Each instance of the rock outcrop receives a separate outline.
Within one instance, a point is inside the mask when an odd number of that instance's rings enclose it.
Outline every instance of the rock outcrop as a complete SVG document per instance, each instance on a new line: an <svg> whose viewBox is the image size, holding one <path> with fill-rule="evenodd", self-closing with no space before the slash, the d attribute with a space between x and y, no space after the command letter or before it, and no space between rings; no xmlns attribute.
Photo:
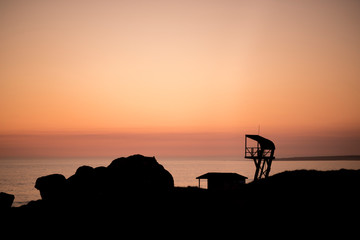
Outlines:
<svg viewBox="0 0 360 240"><path fill-rule="evenodd" d="M162 165L158 164L155 157L144 157L140 155L134 155L127 158L119 158L114 160L108 167L108 176L110 180L109 182L112 188L118 187L125 190L130 191L134 190L139 191L166 191L171 189L174 187L174 183L172 175L168 171L164 169Z"/></svg>
<svg viewBox="0 0 360 240"><path fill-rule="evenodd" d="M133 199L142 194L146 194L155 195L170 191L174 188L174 181L172 175L161 165L156 161L155 157L147 157L140 155L135 155L127 157L123 157L113 160L108 167L99 167L95 168L88 166L82 166L78 168L74 175L66 179L62 174L54 174L38 178L34 187L39 190L43 201L50 203L62 203L67 205L78 204L79 202L92 205L97 204L103 204L110 201L125 200L130 198Z"/></svg>
<svg viewBox="0 0 360 240"><path fill-rule="evenodd" d="M67 183L66 179L63 175L59 174L52 174L46 176L40 177L36 180L35 187L37 189L40 191L40 194L43 200L57 200L64 197L64 194L66 194L67 187Z"/></svg>

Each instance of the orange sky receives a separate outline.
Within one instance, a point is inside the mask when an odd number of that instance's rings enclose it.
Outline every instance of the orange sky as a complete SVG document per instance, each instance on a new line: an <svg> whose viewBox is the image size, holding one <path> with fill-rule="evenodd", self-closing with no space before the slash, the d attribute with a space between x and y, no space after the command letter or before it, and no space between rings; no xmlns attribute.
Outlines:
<svg viewBox="0 0 360 240"><path fill-rule="evenodd" d="M294 150L293 154L328 154L325 146L332 147L338 141L342 147L351 145L351 154L360 153L360 27L360 2L351 0L287 1L283 0L243 1L223 0L183 1L40 1L14 1L0 2L0 129L1 137L0 156L16 155L23 150L23 154L35 155L34 139L24 143L19 136L33 136L41 132L42 140L35 144L47 147L45 139L61 134L84 136L94 132L103 136L107 134L119 134L117 139L126 134L137 136L129 149L134 149L145 138L142 134L154 134L154 139L167 139L176 145L176 139L184 139L183 134L203 134L200 142L206 142L220 134L227 134L228 139L233 139L232 150L210 151L212 144L192 145L194 155L237 154L234 141L239 139L242 150L243 133L256 133L260 123L262 135L279 141L280 151L285 155L292 155L289 139L304 139L303 152ZM310 150L311 140L315 144L320 138L324 147L319 151ZM82 152L70 146L69 141L61 143L76 155ZM101 142L101 138L92 137L88 143L89 147ZM153 155L166 151L157 144ZM143 147L151 150L152 146L142 142ZM174 154L186 151L175 147ZM349 154L344 148L335 153ZM52 150L54 155L59 154L59 150ZM86 147L87 140L83 138L82 143ZM207 133L214 134L208 138Z"/></svg>

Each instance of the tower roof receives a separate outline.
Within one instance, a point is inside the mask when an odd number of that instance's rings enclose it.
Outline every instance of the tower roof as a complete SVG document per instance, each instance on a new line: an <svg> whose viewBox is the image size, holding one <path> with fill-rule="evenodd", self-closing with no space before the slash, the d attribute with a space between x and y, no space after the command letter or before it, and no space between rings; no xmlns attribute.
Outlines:
<svg viewBox="0 0 360 240"><path fill-rule="evenodd" d="M275 144L270 140L263 137L259 135L246 135L246 137L254 140L257 141L260 145L262 149L275 149Z"/></svg>

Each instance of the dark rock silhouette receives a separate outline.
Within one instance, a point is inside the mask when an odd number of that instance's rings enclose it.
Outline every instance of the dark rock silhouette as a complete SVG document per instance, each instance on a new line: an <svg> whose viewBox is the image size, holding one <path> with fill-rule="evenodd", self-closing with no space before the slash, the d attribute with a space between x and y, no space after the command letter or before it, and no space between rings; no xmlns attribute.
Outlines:
<svg viewBox="0 0 360 240"><path fill-rule="evenodd" d="M175 187L172 175L161 165L156 161L155 157L147 157L140 155L132 155L134 156L124 157L113 160L111 164L107 167L101 167L93 168L89 166L82 166L78 168L74 175L66 179L62 174L54 174L38 178L34 187L39 190L42 198L46 205L53 205L54 203L59 207L72 207L80 204L86 207L105 204L105 202L114 202L135 201L138 196L145 194L151 195L162 194L171 190ZM40 202L33 202L29 205L44 204Z"/></svg>
<svg viewBox="0 0 360 240"><path fill-rule="evenodd" d="M248 184L247 189L247 193L248 197L247 202L254 206L262 206L266 203L266 208L269 213L276 214L280 213L291 219L295 216L300 218L308 216L315 213L321 217L329 215L329 218L324 220L332 219L336 216L338 220L347 216L348 212L359 211L358 203L360 200L359 190L360 184L360 170L348 170L342 169L331 171L301 170L287 171L273 175L267 179L261 180ZM267 196L265 201L264 196Z"/></svg>
<svg viewBox="0 0 360 240"><path fill-rule="evenodd" d="M91 197L92 192L93 193L97 194L98 190L96 187L97 181L94 168L93 168L89 166L82 166L77 169L77 170L74 175L73 175L67 179L68 185L68 194L72 196L71 197L72 199L77 198L85 199Z"/></svg>
<svg viewBox="0 0 360 240"><path fill-rule="evenodd" d="M111 179L110 184L112 188L116 186L124 190L130 191L134 190L139 191L166 191L170 190L174 187L174 183L172 175L164 169L162 165L158 164L155 157L144 157L140 155L134 155L127 158L119 158L114 160L108 167L108 172Z"/></svg>
<svg viewBox="0 0 360 240"><path fill-rule="evenodd" d="M327 171L304 170L287 171L273 175L269 179L251 183L253 188L265 188L269 191L276 192L280 194L284 192L300 195L307 195L312 194L312 196L326 196L323 194L334 194L338 195L344 192L344 194L358 194L357 190L360 184L360 170L350 170L343 169L339 170Z"/></svg>
<svg viewBox="0 0 360 240"><path fill-rule="evenodd" d="M57 200L64 197L64 195L66 192L67 188L67 184L66 179L63 175L59 174L52 174L46 176L40 177L36 180L35 187L37 189L40 191L40 194L43 200Z"/></svg>
<svg viewBox="0 0 360 240"><path fill-rule="evenodd" d="M8 209L11 208L13 202L15 197L14 195L5 193L4 192L0 192L0 210Z"/></svg>

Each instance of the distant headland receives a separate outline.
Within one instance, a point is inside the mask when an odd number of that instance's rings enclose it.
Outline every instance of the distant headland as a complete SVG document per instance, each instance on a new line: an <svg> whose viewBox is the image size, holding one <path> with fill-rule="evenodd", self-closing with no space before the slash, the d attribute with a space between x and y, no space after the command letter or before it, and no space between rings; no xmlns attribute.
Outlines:
<svg viewBox="0 0 360 240"><path fill-rule="evenodd" d="M360 155L337 155L333 156L301 156L295 157L277 158L274 160L279 161L288 161L292 160L297 161L342 161L340 160L349 161L360 161Z"/></svg>

